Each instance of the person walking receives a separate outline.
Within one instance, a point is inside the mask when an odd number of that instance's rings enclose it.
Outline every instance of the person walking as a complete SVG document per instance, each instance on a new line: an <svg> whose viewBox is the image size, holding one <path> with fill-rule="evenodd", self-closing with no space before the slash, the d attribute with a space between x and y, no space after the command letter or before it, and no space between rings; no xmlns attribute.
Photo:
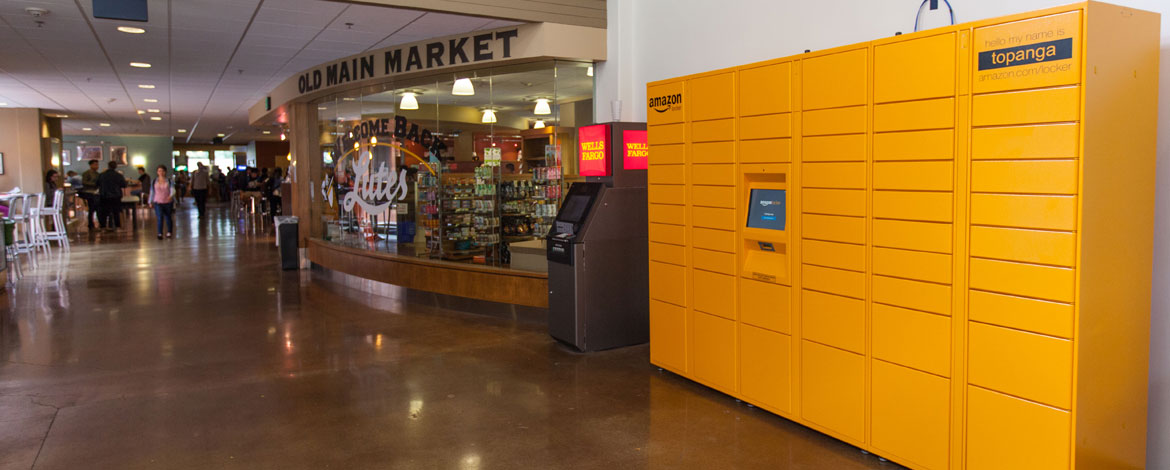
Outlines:
<svg viewBox="0 0 1170 470"><path fill-rule="evenodd" d="M163 165L159 165L156 170L156 177L152 185L150 203L154 209L157 221L157 236L159 240L164 239L164 220L166 229L165 234L166 238L173 238L174 224L173 220L175 188L174 184L167 175L167 168Z"/></svg>
<svg viewBox="0 0 1170 470"><path fill-rule="evenodd" d="M98 179L99 195L100 200L99 205L99 220L102 230L112 231L121 227L120 220L121 202L123 195L123 190L127 185L126 178L117 170L118 162L113 160L108 163L108 169L100 174Z"/></svg>
<svg viewBox="0 0 1170 470"><path fill-rule="evenodd" d="M99 160L89 160L89 168L82 176L82 187L80 191L80 195L86 203L88 214L88 229L92 232L95 227L94 219L96 214L100 212L98 178L99 180Z"/></svg>
<svg viewBox="0 0 1170 470"><path fill-rule="evenodd" d="M207 197L209 190L209 174L205 165L200 161L196 171L192 176L191 186L197 209L199 218L203 218L206 208Z"/></svg>

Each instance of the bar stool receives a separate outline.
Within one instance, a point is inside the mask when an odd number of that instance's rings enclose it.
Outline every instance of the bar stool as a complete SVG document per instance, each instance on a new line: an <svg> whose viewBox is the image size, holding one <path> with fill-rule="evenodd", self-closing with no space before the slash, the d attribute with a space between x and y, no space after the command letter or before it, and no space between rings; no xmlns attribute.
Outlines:
<svg viewBox="0 0 1170 470"><path fill-rule="evenodd" d="M20 279L23 275L20 264L19 252L17 251L15 238L16 234L15 226L15 222L10 219L6 219L3 224L3 240L6 263L10 279L15 280Z"/></svg>
<svg viewBox="0 0 1170 470"><path fill-rule="evenodd" d="M59 189L54 192L54 201L52 206L38 209L39 215L40 238L44 241L46 249L50 246L49 242L57 241L58 246L62 247L67 251L70 249L68 236L62 213L64 205L64 191ZM44 218L50 218L52 224L53 230L45 230Z"/></svg>
<svg viewBox="0 0 1170 470"><path fill-rule="evenodd" d="M33 246L34 252L39 249L47 254L50 250L50 246L48 240L44 237L45 227L42 216L45 209L44 204L45 197L43 193L37 193L29 196L29 219L27 225L30 231L29 235L29 239Z"/></svg>
<svg viewBox="0 0 1170 470"><path fill-rule="evenodd" d="M33 221L31 214L31 195L27 194L23 194L11 200L10 205L10 217L15 223L15 227L12 244L14 252L18 257L21 254L27 254L31 265L35 267L37 263L34 255L35 251L35 247L32 236L33 231L31 230L30 225Z"/></svg>

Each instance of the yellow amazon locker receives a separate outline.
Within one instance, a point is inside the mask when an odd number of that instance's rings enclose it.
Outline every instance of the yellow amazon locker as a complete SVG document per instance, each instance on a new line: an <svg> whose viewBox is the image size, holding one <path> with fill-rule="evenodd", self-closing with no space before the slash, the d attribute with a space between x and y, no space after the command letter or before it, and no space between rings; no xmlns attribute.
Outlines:
<svg viewBox="0 0 1170 470"><path fill-rule="evenodd" d="M651 362L910 468L935 470L1144 468L1160 18L1155 14L1094 1L931 30L649 83L648 98L671 96L672 107L649 110Z"/></svg>

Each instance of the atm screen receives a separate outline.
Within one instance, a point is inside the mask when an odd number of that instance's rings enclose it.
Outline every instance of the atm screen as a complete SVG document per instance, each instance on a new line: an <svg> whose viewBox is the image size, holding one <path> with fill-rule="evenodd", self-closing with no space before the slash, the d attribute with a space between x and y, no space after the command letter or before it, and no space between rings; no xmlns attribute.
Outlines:
<svg viewBox="0 0 1170 470"><path fill-rule="evenodd" d="M751 189L750 194L750 204L747 227L774 230L785 230L786 216L786 190L766 189Z"/></svg>
<svg viewBox="0 0 1170 470"><path fill-rule="evenodd" d="M581 223L585 212L589 204L590 199L589 195L579 194L574 195L570 195L566 200L560 212L557 217L558 220L574 223Z"/></svg>

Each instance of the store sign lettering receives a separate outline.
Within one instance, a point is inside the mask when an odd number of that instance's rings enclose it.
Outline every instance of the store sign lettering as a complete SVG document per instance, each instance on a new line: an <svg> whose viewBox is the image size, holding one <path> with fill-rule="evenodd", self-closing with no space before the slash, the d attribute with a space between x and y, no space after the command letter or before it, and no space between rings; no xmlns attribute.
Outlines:
<svg viewBox="0 0 1170 470"><path fill-rule="evenodd" d="M355 206L360 206L364 212L370 214L382 212L386 210L397 201L405 200L408 192L408 181L406 169L402 169L397 173L390 171L383 162L376 172L371 173L370 166L371 158L369 152L363 152L359 157L353 160L353 165L355 174L353 191L347 193L342 201L342 207L347 211L352 211Z"/></svg>
<svg viewBox="0 0 1170 470"><path fill-rule="evenodd" d="M439 155L448 146L439 138L435 137L429 129L421 128L417 123L410 123L404 116L395 116L393 128L390 124L390 119L386 118L367 120L353 126L347 135L338 140L339 150L352 148L354 143L374 137L387 137L392 136L399 139L416 143L435 155Z"/></svg>
<svg viewBox="0 0 1170 470"><path fill-rule="evenodd" d="M609 163L609 140L610 130L607 124L580 127L579 132L580 147L579 158L579 175L584 176L609 176L610 172Z"/></svg>
<svg viewBox="0 0 1170 470"><path fill-rule="evenodd" d="M625 130L623 133L623 140L624 150L623 155L623 168L626 170L644 170L648 168L648 138L647 131L639 130Z"/></svg>
<svg viewBox="0 0 1170 470"><path fill-rule="evenodd" d="M393 48L380 53L374 53L345 59L318 67L303 73L298 77L298 94L304 94L361 80L386 77L399 73L423 71L447 67L512 58L513 40L520 38L519 29L508 29L453 38L446 40Z"/></svg>

